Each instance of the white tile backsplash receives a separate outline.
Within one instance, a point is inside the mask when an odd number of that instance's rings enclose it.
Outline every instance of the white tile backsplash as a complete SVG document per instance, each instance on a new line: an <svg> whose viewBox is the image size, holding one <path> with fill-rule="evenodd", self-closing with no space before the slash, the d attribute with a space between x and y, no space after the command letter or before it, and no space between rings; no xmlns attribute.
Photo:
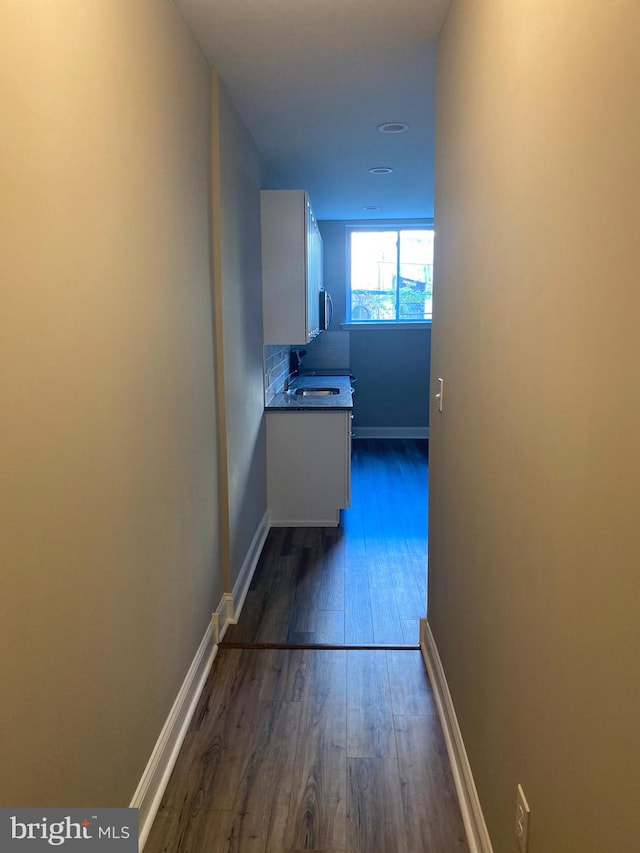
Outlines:
<svg viewBox="0 0 640 853"><path fill-rule="evenodd" d="M303 369L310 370L343 369L350 367L350 333L346 331L324 331L306 346L307 353L303 360Z"/></svg>
<svg viewBox="0 0 640 853"><path fill-rule="evenodd" d="M268 345L264 347L264 378L265 404L269 403L275 394L280 392L284 386L284 381L289 372L289 346L272 345Z"/></svg>
<svg viewBox="0 0 640 853"><path fill-rule="evenodd" d="M343 370L350 367L350 337L349 332L336 331L325 331L312 340L308 345L293 347L297 350L306 350L306 355L302 358L302 370L324 370L339 369ZM264 382L265 404L269 403L276 394L283 390L285 378L289 375L289 352L292 347L288 345L267 345L263 347L264 357Z"/></svg>

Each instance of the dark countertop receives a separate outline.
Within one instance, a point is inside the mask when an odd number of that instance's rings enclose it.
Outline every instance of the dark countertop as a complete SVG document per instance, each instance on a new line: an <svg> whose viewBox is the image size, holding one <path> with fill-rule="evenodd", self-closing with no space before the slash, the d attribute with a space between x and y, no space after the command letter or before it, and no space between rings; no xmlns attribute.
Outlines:
<svg viewBox="0 0 640 853"><path fill-rule="evenodd" d="M308 370L302 367L299 373L300 376L336 376L351 375L350 369L347 367L343 368L321 369L312 369Z"/></svg>
<svg viewBox="0 0 640 853"><path fill-rule="evenodd" d="M340 393L335 395L319 396L303 396L288 392L279 392L265 407L266 411L298 411L328 410L347 411L353 409L353 404L350 379L348 375L338 375L330 374L318 376L305 375L295 378L291 384L291 388L294 392L297 388L335 387L340 389Z"/></svg>

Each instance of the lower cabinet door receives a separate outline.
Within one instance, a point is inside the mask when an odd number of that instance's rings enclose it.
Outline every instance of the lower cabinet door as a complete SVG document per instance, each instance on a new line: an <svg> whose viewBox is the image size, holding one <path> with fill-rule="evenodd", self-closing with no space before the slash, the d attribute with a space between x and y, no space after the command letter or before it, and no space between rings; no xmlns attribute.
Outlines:
<svg viewBox="0 0 640 853"><path fill-rule="evenodd" d="M347 411L328 411L308 410L297 412L267 412L267 487L270 524L280 526L335 526L339 524L339 510L350 506L351 413Z"/></svg>

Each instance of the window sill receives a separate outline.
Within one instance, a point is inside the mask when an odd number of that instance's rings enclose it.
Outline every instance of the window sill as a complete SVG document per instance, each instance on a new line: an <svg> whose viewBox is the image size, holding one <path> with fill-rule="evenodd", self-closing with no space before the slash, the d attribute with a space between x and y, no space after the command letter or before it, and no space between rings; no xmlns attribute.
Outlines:
<svg viewBox="0 0 640 853"><path fill-rule="evenodd" d="M364 330L375 330L377 331L387 329L431 329L431 320L423 320L421 321L376 321L346 322L340 324L342 329L347 331Z"/></svg>

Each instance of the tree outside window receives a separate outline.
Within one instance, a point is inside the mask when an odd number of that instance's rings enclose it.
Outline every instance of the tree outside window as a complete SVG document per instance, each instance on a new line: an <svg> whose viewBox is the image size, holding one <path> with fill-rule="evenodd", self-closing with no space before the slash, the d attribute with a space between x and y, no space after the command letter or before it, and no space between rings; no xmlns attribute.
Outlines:
<svg viewBox="0 0 640 853"><path fill-rule="evenodd" d="M352 230L350 234L350 300L351 320L355 322L421 321L430 320L432 315L434 229L426 228L411 228Z"/></svg>

